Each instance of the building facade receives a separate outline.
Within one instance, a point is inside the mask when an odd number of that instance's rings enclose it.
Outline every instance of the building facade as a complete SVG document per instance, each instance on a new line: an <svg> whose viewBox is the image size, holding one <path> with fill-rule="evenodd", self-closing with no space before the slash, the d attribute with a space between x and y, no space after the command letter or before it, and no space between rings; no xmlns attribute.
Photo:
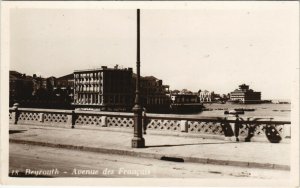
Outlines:
<svg viewBox="0 0 300 188"><path fill-rule="evenodd" d="M144 107L145 107L147 111L152 112L164 112L169 111L171 100L170 101L169 90L169 86L167 85L163 85L163 81L153 76L147 76L145 77L141 77L141 90L140 88L141 96L141 102L143 106ZM133 79L133 83L135 83L135 76Z"/></svg>
<svg viewBox="0 0 300 188"><path fill-rule="evenodd" d="M23 101L30 100L31 100L33 91L33 84L32 77L28 76L27 76L16 71L10 71L9 74L9 105L11 106L15 103L19 103Z"/></svg>
<svg viewBox="0 0 300 188"><path fill-rule="evenodd" d="M121 69L116 66L113 68L107 68L106 66L102 66L100 69L88 70L74 71L74 101L73 105L77 108L81 109L90 110L112 111L127 111L132 108L133 104L133 91L131 86L132 84L132 68Z"/></svg>
<svg viewBox="0 0 300 188"><path fill-rule="evenodd" d="M16 71L10 71L10 77L9 82L10 86L9 93L9 105L11 106L15 103L19 103L20 107L39 108L69 109L72 109L71 102L74 100L72 99L73 93L72 89L73 87L73 74L64 76L59 78L52 77L44 78L35 74L33 76L29 76L25 74L22 74ZM60 83L62 82L68 82L68 86Z"/></svg>
<svg viewBox="0 0 300 188"><path fill-rule="evenodd" d="M173 103L200 103L199 97L197 95L193 94L175 94L171 95L172 104Z"/></svg>
<svg viewBox="0 0 300 188"><path fill-rule="evenodd" d="M74 105L76 109L87 110L114 111L132 111L134 104L136 85L136 75L133 73L132 68L119 68L117 65L113 68L108 68L105 66L99 69L89 70L74 71ZM170 107L169 86L163 85L163 81L152 76L140 77L140 99L141 105L145 108L147 112L161 112L168 111Z"/></svg>
<svg viewBox="0 0 300 188"><path fill-rule="evenodd" d="M56 98L59 98L63 103L70 104L71 107L71 104L74 100L74 74L72 73L58 78L55 78L51 77L47 79L53 89L53 92Z"/></svg>
<svg viewBox="0 0 300 188"><path fill-rule="evenodd" d="M230 93L230 100L231 102L235 102L247 104L254 103L261 103L261 92L256 92L251 89L249 89L249 85L243 84L239 86L239 89L237 89Z"/></svg>
<svg viewBox="0 0 300 188"><path fill-rule="evenodd" d="M171 112L174 113L194 113L202 111L203 107L202 103L200 101L198 94L192 93L193 94L181 93L176 93L178 94L173 93L171 96L172 103L171 104Z"/></svg>
<svg viewBox="0 0 300 188"><path fill-rule="evenodd" d="M199 98L201 102L213 102L214 100L214 92L210 92L206 90L202 91L200 91L199 94Z"/></svg>

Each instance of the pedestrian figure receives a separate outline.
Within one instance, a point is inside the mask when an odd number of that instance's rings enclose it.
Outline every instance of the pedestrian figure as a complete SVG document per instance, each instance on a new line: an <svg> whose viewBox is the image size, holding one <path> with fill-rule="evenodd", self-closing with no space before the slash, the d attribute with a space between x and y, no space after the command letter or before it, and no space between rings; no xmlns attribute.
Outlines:
<svg viewBox="0 0 300 188"><path fill-rule="evenodd" d="M236 120L235 127L234 131L237 143L239 140L239 138L238 138L241 125L240 121L239 123L239 117L237 113L236 116Z"/></svg>

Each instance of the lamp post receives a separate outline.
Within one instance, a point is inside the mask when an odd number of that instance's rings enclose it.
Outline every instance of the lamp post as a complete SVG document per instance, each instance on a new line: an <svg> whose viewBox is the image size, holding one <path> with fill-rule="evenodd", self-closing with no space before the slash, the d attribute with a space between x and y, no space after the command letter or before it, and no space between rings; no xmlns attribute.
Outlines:
<svg viewBox="0 0 300 188"><path fill-rule="evenodd" d="M136 83L135 100L135 104L133 108L134 116L134 137L132 140L132 148L141 148L145 147L145 141L142 134L143 127L142 126L142 107L140 103L140 9L137 9L137 60L136 64L137 72Z"/></svg>

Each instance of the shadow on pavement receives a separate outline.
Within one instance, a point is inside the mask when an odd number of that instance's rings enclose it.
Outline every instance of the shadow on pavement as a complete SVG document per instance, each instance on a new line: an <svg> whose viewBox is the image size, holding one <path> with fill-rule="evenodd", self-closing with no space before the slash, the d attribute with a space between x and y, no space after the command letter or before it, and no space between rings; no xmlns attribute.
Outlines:
<svg viewBox="0 0 300 188"><path fill-rule="evenodd" d="M9 130L9 134L22 133L28 130Z"/></svg>
<svg viewBox="0 0 300 188"><path fill-rule="evenodd" d="M236 142L216 142L214 143L200 143L186 144L182 144L166 145L155 145L145 146L146 148L159 147L169 147L180 146L195 145L200 145L215 144L229 144L238 143ZM244 143L242 142L237 142L240 143Z"/></svg>
<svg viewBox="0 0 300 188"><path fill-rule="evenodd" d="M165 157L161 157L160 160L166 161L179 162L184 162L184 159L176 157L169 157L163 156Z"/></svg>

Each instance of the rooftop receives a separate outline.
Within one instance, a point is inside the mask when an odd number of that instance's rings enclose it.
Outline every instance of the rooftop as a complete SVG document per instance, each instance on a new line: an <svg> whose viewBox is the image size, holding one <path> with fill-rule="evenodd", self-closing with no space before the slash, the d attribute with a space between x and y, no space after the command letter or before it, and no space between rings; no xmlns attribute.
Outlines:
<svg viewBox="0 0 300 188"><path fill-rule="evenodd" d="M107 66L101 66L101 68L90 69L78 70L74 70L74 73L85 72L92 72L96 71L111 70L117 70L124 71L129 70L127 71L132 71L132 68L123 68L121 65L121 67L117 65L112 68L108 68Z"/></svg>

